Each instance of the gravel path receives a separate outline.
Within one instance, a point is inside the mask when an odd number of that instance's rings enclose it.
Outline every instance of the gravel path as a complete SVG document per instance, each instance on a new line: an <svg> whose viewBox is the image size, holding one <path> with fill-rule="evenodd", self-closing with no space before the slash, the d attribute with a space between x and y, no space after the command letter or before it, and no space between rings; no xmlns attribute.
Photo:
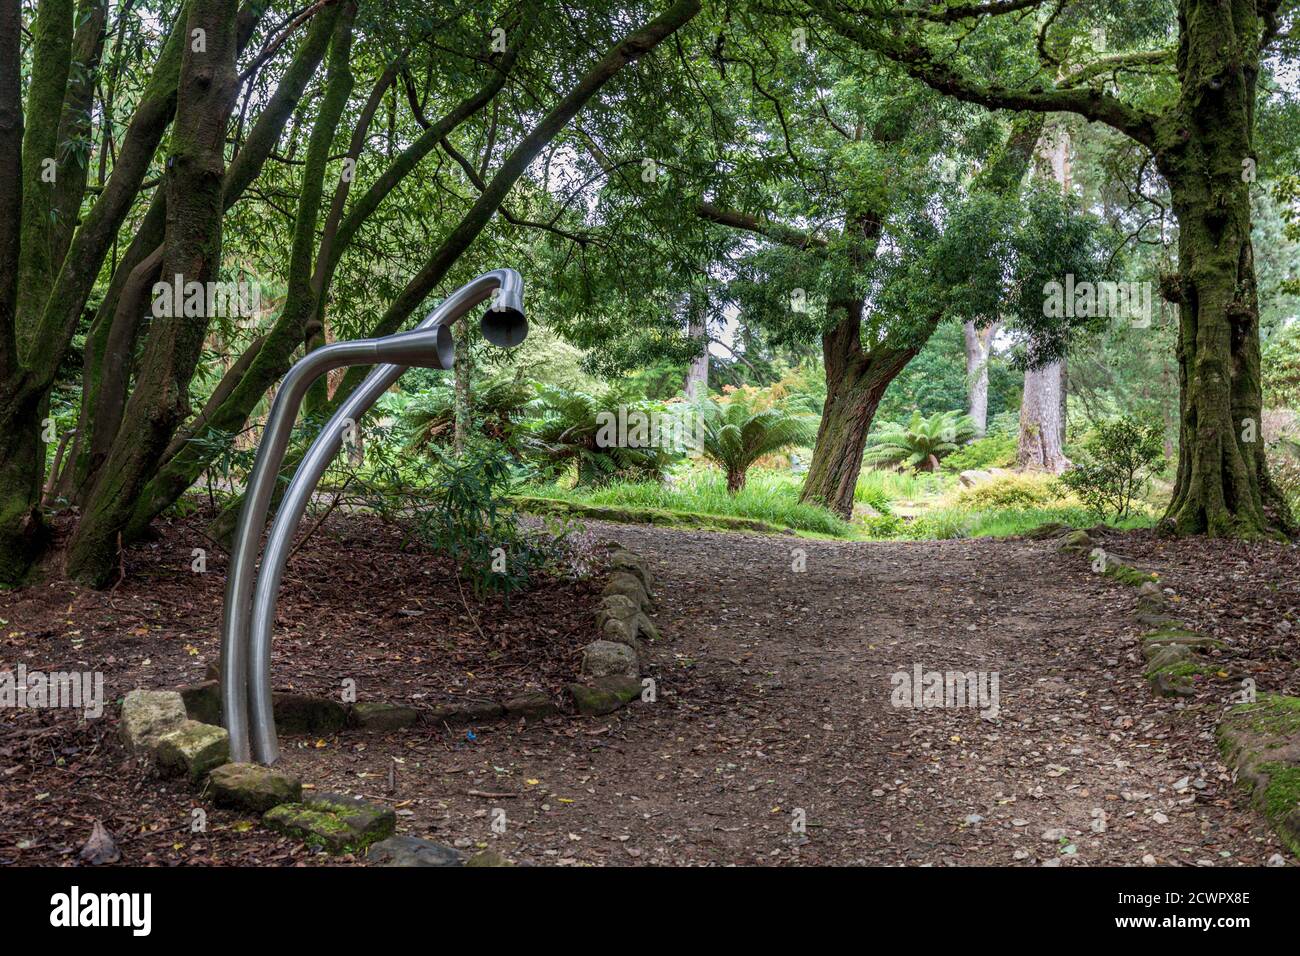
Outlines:
<svg viewBox="0 0 1300 956"><path fill-rule="evenodd" d="M385 797L399 806L400 831L472 846L491 846L516 861L537 863L1031 865L1260 865L1282 848L1236 794L1215 750L1211 728L1225 701L1203 697L1188 705L1153 698L1141 671L1132 616L1134 593L1033 542L839 543L610 525L595 528L648 558L656 578L657 620L665 638L651 654L658 699L601 719L480 728L474 740L433 741L415 733L376 739L325 756L304 746L287 754L288 765L317 783ZM897 674L918 666L924 671L973 671L997 674L999 714L988 720L975 707L905 708L892 706ZM382 786L395 765L395 788Z"/></svg>

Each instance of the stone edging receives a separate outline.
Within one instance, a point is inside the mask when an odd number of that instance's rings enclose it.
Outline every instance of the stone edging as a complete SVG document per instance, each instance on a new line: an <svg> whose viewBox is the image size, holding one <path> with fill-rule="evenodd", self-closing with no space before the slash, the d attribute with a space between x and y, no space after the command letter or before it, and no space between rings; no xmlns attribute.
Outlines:
<svg viewBox="0 0 1300 956"><path fill-rule="evenodd" d="M454 849L413 837L396 835L395 811L346 795L322 792L304 794L301 781L285 771L250 763L230 763L229 733L220 725L220 684L211 676L203 682L170 691L133 690L126 695L121 709L121 733L129 752L148 759L161 777L181 777L215 804L258 813L266 827L328 853L365 853L369 862L391 866L498 866L511 864L489 849L466 860ZM659 639L659 633L649 615L654 609L651 573L643 559L618 545L611 545L610 574L597 609L596 624L599 637L584 648L581 678L565 687L578 714L596 716L614 712L642 695L641 675L647 642ZM382 732L412 726L423 716L414 707L380 702L354 703L350 708L337 701L298 694L275 694L274 703L277 726L290 733L332 733L350 727ZM499 703L472 701L443 705L428 716L435 723L467 723L512 717L539 718L560 713L544 691L527 691Z"/></svg>
<svg viewBox="0 0 1300 956"><path fill-rule="evenodd" d="M1242 693L1249 699L1230 708L1215 730L1219 748L1237 783L1248 791L1252 805L1262 813L1288 848L1300 857L1300 698L1275 694L1254 694L1253 685ZM1100 556L1103 574L1124 583L1139 586L1136 620L1149 630L1139 638L1147 666L1144 675L1158 695L1186 697L1194 695L1194 676L1229 677L1221 668L1209 665L1209 654L1224 647L1223 642L1195 632L1173 616L1169 597L1156 580L1157 576L1138 569L1101 550L1088 532L1079 529L1058 538L1057 551L1084 554L1095 562Z"/></svg>

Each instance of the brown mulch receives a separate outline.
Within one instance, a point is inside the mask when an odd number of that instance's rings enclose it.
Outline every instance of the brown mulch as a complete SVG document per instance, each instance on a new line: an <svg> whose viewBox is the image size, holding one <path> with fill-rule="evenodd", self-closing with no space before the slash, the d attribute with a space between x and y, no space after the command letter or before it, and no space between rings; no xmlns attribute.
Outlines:
<svg viewBox="0 0 1300 956"><path fill-rule="evenodd" d="M204 522L196 516L166 526L158 540L128 550L124 578L111 590L95 591L61 581L0 594L0 670L100 671L104 674L105 718L85 721L77 711L0 709L0 863L46 864L73 861L96 819L102 820L120 843L125 863L286 863L306 854L247 827L237 830L238 816L211 809L208 835L191 834L191 808L205 806L178 784L147 781L116 738L118 701L135 687L162 688L200 681L217 658L227 560L200 532ZM454 699L496 699L524 689L544 689L559 699L560 688L576 674L582 646L591 638L596 585L588 580L549 578L507 602L495 595L479 602L446 560L409 545L400 530L366 516L334 514L291 560L282 583L273 656L275 688L338 697L346 678L355 681L358 700L381 700L426 708ZM206 573L192 571L194 547L207 550ZM575 541L580 561L585 542Z"/></svg>
<svg viewBox="0 0 1300 956"><path fill-rule="evenodd" d="M1238 666L1255 678L1260 690L1300 696L1300 544L1169 538L1150 530L1109 536L1107 543L1136 559L1140 568L1157 572L1163 585L1174 590L1172 613L1190 628L1224 641L1228 646L1223 659Z"/></svg>
<svg viewBox="0 0 1300 956"><path fill-rule="evenodd" d="M471 849L488 845L517 861L544 864L729 864L1259 865L1285 849L1242 799L1214 746L1212 728L1237 688L1231 681L1208 682L1188 702L1153 698L1141 671L1133 589L1091 573L1086 561L1059 556L1049 544L1023 541L830 542L591 524L595 538L619 540L650 560L664 639L651 656L658 698L600 719L569 718L286 740L284 763L318 788L356 793L397 808L400 831ZM432 703L440 696L493 695L530 680L551 690L573 673L577 651L590 635L594 584L554 582L490 612L460 598L445 568L429 556L404 553L369 519L338 517L301 552L285 581L275 666L277 687L334 692L343 677L355 677L362 697ZM0 862L70 863L98 818L118 837L124 863L327 863L224 810L210 810L208 834L188 832L194 795L125 764L112 710L99 722L41 713L0 714ZM126 580L112 593L85 592L63 584L0 596L0 666L100 666L109 671L109 693L198 679L215 649L224 568L211 557L206 577L188 572L191 543L182 524L157 543L131 551ZM1131 533L1105 546L1156 565L1202 629L1231 640L1225 670L1255 667L1260 690L1295 689L1294 639L1276 621L1296 621L1296 550L1289 546L1165 540ZM969 709L899 709L891 706L891 675L920 663L925 670L983 670L1000 674L1001 715L988 721ZM795 548L805 551L806 572L793 571Z"/></svg>

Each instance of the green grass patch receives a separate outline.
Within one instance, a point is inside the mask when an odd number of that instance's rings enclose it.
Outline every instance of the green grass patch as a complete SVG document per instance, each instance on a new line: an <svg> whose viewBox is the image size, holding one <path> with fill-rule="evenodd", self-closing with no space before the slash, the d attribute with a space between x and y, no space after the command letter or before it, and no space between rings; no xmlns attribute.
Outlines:
<svg viewBox="0 0 1300 956"><path fill-rule="evenodd" d="M789 473L755 469L750 472L745 488L735 496L727 494L724 476L716 470L697 468L686 473L675 484L617 481L600 486L571 488L552 484L523 488L524 495L624 509L653 509L660 512L706 517L717 516L756 520L772 526L840 538L850 538L856 536L855 527L824 508L797 502L802 479Z"/></svg>
<svg viewBox="0 0 1300 956"><path fill-rule="evenodd" d="M914 501L939 495L952 486L953 479L940 475L864 467L857 480L854 496L855 502L869 504L877 510L886 513L890 512L892 501Z"/></svg>
<svg viewBox="0 0 1300 956"><path fill-rule="evenodd" d="M1077 528L1090 527L1098 523L1095 515L1082 507L970 510L958 504L931 510L910 521L869 519L864 524L866 537L873 539L908 539L919 540L985 537L1004 537L1024 534L1050 522L1055 522ZM1111 526L1121 529L1152 527L1156 519L1148 515L1137 515L1118 522L1105 522Z"/></svg>

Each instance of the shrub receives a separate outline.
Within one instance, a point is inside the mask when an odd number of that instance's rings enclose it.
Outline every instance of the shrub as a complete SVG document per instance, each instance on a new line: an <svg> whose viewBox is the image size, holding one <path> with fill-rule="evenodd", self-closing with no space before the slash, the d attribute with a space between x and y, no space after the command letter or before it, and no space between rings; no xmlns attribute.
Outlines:
<svg viewBox="0 0 1300 956"><path fill-rule="evenodd" d="M895 538L903 535L907 526L902 518L886 513L881 514L864 516L861 522L864 533L871 538Z"/></svg>
<svg viewBox="0 0 1300 956"><path fill-rule="evenodd" d="M886 424L872 438L864 456L865 461L873 465L897 465L928 472L936 470L941 459L957 451L958 447L974 434L974 423L968 416L958 412L941 412L926 418L916 411L906 425Z"/></svg>
<svg viewBox="0 0 1300 956"><path fill-rule="evenodd" d="M942 466L945 471L956 473L969 470L983 470L1012 467L1015 463L1018 446L1017 436L1013 434L999 433L974 440L942 460Z"/></svg>
<svg viewBox="0 0 1300 956"><path fill-rule="evenodd" d="M971 510L1019 509L1057 505L1062 504L1068 493L1053 476L1032 474L1013 474L998 477L963 490L957 495L956 503Z"/></svg>
<svg viewBox="0 0 1300 956"><path fill-rule="evenodd" d="M1294 517L1300 518L1300 444L1287 440L1283 440L1269 447L1267 453L1269 473L1271 479L1289 504Z"/></svg>
<svg viewBox="0 0 1300 956"><path fill-rule="evenodd" d="M494 377L475 387L472 404L475 431L484 437L503 442L510 441L529 401L533 396L533 386L514 375ZM411 444L417 448L426 448L432 445L449 446L454 436L455 426L454 387L444 378L434 386L414 394L401 411L402 422L410 434Z"/></svg>
<svg viewBox="0 0 1300 956"><path fill-rule="evenodd" d="M602 439L609 426L608 417L617 410L611 396L594 396L581 392L547 388L531 407L537 418L527 423L528 433L522 443L526 454L550 477L557 478L571 466L576 468L576 485L596 485L622 479L661 480L668 465L677 456L669 449L653 444L639 445L611 443ZM648 415L660 413L659 407L649 403L640 403L627 411Z"/></svg>
<svg viewBox="0 0 1300 956"><path fill-rule="evenodd" d="M555 534L528 532L520 527L513 511L502 509L514 484L510 459L501 450L480 445L458 460L434 450L440 461L439 480L432 495L414 514L418 536L437 550L449 555L457 564L460 574L468 579L477 598L495 590L506 594L528 585L535 574L560 558L566 544L565 532Z"/></svg>
<svg viewBox="0 0 1300 956"><path fill-rule="evenodd" d="M1087 434L1072 469L1059 479L1076 494L1090 510L1102 517L1125 518L1130 514L1134 501L1143 491L1150 479L1150 472L1163 458L1163 426L1157 421L1141 421L1129 415L1098 422Z"/></svg>

